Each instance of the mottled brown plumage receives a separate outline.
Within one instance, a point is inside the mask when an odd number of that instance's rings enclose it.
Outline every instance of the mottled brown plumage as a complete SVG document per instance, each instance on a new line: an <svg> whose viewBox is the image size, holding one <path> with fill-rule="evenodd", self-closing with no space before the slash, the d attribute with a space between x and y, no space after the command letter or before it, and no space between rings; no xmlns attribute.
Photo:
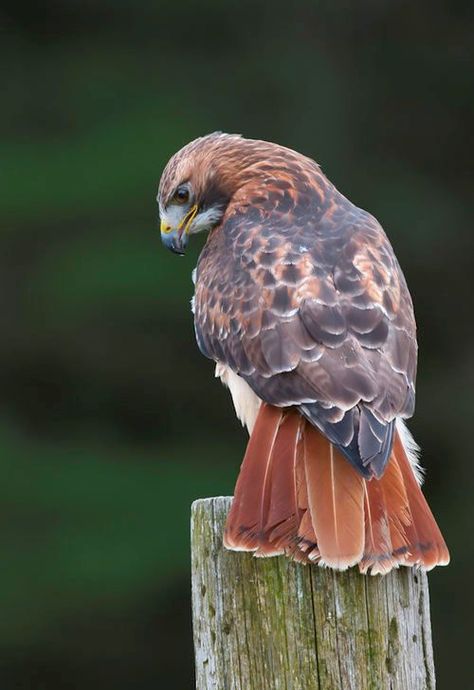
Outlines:
<svg viewBox="0 0 474 690"><path fill-rule="evenodd" d="M411 417L414 407L417 352L416 329L411 298L402 272L382 227L372 215L356 207L335 188L312 159L276 144L216 133L189 143L170 160L160 181L159 200L162 217L173 204L173 196L179 185L188 184L198 217L205 218L210 209L219 209L218 221L212 226L197 266L194 307L196 338L202 352L246 381L261 401L280 408L292 408L301 414L339 451L366 480L382 476L391 455L397 418ZM364 493L358 497L363 516Z"/></svg>

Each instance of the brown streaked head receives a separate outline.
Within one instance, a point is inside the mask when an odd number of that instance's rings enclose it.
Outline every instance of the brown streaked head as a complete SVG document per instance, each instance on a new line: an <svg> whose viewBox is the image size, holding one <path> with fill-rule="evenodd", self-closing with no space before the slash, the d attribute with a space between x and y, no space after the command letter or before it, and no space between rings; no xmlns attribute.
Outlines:
<svg viewBox="0 0 474 690"><path fill-rule="evenodd" d="M239 135L231 135L218 132L193 140L176 153L169 161L164 170L160 181L157 199L159 206L162 242L175 253L183 254L190 234L210 230L220 222L235 187L234 167L229 160L231 151L240 148L239 144L244 141Z"/></svg>

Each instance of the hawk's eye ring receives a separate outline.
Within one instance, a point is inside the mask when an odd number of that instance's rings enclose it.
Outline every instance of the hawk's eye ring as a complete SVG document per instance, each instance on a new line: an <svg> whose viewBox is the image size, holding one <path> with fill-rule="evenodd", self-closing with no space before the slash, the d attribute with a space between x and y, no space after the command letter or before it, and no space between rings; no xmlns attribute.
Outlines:
<svg viewBox="0 0 474 690"><path fill-rule="evenodd" d="M189 195L190 197L189 191L187 187L181 186L182 187L178 187L173 196L173 202L180 204L184 204L188 202L189 200Z"/></svg>

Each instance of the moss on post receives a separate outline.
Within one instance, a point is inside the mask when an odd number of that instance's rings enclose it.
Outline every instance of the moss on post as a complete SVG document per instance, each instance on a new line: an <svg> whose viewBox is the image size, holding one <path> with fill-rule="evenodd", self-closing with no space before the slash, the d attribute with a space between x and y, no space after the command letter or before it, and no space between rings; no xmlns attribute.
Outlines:
<svg viewBox="0 0 474 690"><path fill-rule="evenodd" d="M299 565L284 558L257 559L250 554L227 552L222 545L223 526L232 500L226 497L197 500L192 507L192 583L194 639L196 659L196 688L204 690L434 690L435 684L430 624L427 574L403 567L385 577L360 575L355 568L341 574L316 566Z"/></svg>

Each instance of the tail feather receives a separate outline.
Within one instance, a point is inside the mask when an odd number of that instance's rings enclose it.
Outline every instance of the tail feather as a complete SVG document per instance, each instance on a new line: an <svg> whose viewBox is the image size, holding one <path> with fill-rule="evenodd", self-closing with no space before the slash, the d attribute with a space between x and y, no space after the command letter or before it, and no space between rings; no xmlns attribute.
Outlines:
<svg viewBox="0 0 474 690"><path fill-rule="evenodd" d="M304 458L307 482L309 509L317 540L321 563L337 569L344 569L358 563L363 555L364 541L363 478L321 434L308 424L305 430L305 449Z"/></svg>
<svg viewBox="0 0 474 690"><path fill-rule="evenodd" d="M260 548L265 548L262 542L263 526L269 504L269 476L271 455L284 412L278 408L267 405L262 405L249 441L235 489L232 507L227 520L227 524L224 536L224 545L228 548L233 550L256 551ZM267 555L270 555L271 545L267 544Z"/></svg>
<svg viewBox="0 0 474 690"><path fill-rule="evenodd" d="M407 531L412 521L407 493L405 488L404 479L395 458L391 457L384 474L380 480L374 479L367 482L365 488L365 512L366 534L364 556L359 566L360 572L366 572L370 569L372 574L389 572L392 568L407 560L409 554L408 545L408 535Z"/></svg>
<svg viewBox="0 0 474 690"><path fill-rule="evenodd" d="M298 435L302 420L295 414L286 414L281 422L270 460L271 472L271 478L270 501L267 515L262 520L264 535L275 548L284 550L290 540L294 537L301 519L296 488L296 459Z"/></svg>
<svg viewBox="0 0 474 690"><path fill-rule="evenodd" d="M445 541L421 490L417 482L406 452L398 434L394 444L393 454L397 460L403 473L408 496L412 520L413 533L412 538L413 551L418 554L418 563L428 570L438 565L448 565L450 558ZM418 539L414 544L415 534Z"/></svg>
<svg viewBox="0 0 474 690"><path fill-rule="evenodd" d="M401 438L396 431L391 457L381 479L364 479L330 442L295 410L284 410L262 403L243 461L225 531L224 544L228 549L254 551L257 556L287 555L297 561L316 562L339 570L358 564L362 573L383 574L400 565L414 565L429 569L449 562L449 554L442 536L419 486Z"/></svg>
<svg viewBox="0 0 474 690"><path fill-rule="evenodd" d="M305 445L303 436L301 436L298 446L297 477L298 486L297 487L298 503L302 513L302 518L299 526L297 535L298 543L298 560L315 562L319 562L320 554L318 547L317 540L309 508L307 482L304 459Z"/></svg>
<svg viewBox="0 0 474 690"><path fill-rule="evenodd" d="M379 482L375 481L365 482L364 492L365 536L364 553L359 565L360 572L366 573L371 568L373 573L377 572L383 574L389 572L397 563L396 559L391 555L393 551L389 522L384 493Z"/></svg>

